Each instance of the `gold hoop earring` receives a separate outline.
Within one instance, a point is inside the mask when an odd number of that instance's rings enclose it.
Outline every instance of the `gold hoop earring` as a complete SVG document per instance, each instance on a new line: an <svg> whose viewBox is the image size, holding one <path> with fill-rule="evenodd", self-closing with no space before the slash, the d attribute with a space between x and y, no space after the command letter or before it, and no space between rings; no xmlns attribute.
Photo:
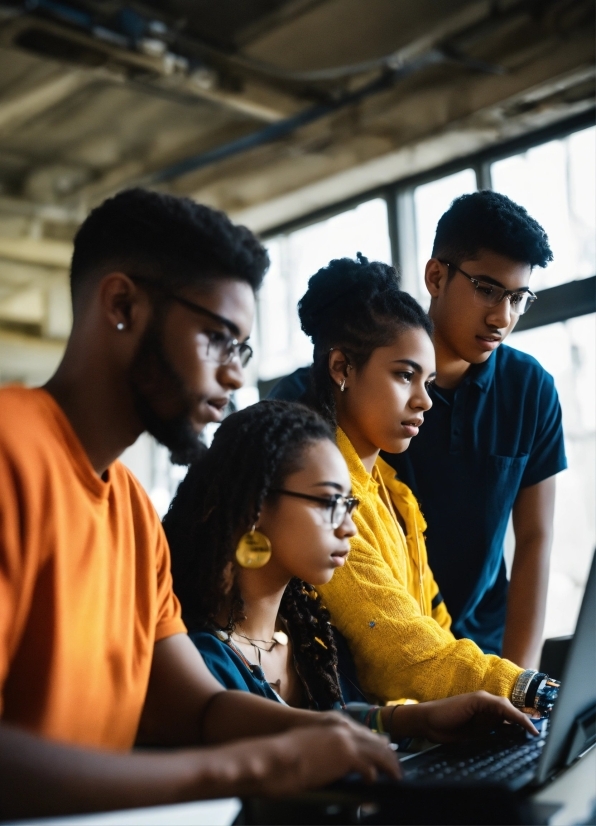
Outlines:
<svg viewBox="0 0 596 826"><path fill-rule="evenodd" d="M340 386L340 391L342 392L346 391L345 390L346 379L345 378L341 381Z"/></svg>
<svg viewBox="0 0 596 826"><path fill-rule="evenodd" d="M249 569L256 569L264 567L269 561L271 557L271 544L268 538L260 532L255 530L255 525L252 530L244 534L239 541L235 553L236 560L241 567Z"/></svg>

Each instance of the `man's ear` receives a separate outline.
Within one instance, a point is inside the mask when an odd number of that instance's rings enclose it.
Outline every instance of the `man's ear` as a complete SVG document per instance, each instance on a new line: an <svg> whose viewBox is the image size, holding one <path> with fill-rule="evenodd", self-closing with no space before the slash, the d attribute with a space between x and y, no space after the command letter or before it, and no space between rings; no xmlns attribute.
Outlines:
<svg viewBox="0 0 596 826"><path fill-rule="evenodd" d="M339 348L333 348L329 354L329 373L332 380L337 387L348 386L349 378L349 374L352 366L344 353Z"/></svg>
<svg viewBox="0 0 596 826"><path fill-rule="evenodd" d="M141 315L147 315L140 307L148 302L143 299L142 293L126 273L115 271L108 274L102 278L99 287L99 297L104 317L109 325L119 332L130 331L138 324Z"/></svg>
<svg viewBox="0 0 596 826"><path fill-rule="evenodd" d="M438 297L448 279L448 267L436 258L432 258L426 263L425 274L425 284L429 293L433 299Z"/></svg>

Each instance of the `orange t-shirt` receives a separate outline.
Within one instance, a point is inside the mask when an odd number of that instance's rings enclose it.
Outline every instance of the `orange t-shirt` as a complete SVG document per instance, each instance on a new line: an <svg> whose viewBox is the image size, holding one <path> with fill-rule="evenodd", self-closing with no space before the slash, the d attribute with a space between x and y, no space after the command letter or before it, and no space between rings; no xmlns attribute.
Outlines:
<svg viewBox="0 0 596 826"><path fill-rule="evenodd" d="M98 477L62 409L45 390L10 387L0 390L0 715L4 722L14 724L40 735L73 744L126 750L133 745L147 689L154 642L185 630L172 586L168 545L157 515L141 485L119 461L109 467L105 481Z"/></svg>

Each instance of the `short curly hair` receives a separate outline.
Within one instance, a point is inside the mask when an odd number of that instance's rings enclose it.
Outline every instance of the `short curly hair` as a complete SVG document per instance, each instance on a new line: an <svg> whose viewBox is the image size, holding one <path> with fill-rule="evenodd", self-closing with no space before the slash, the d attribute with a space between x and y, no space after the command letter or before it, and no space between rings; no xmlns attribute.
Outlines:
<svg viewBox="0 0 596 826"><path fill-rule="evenodd" d="M491 251L514 261L534 266L544 267L554 258L546 232L538 222L530 216L526 210L503 194L489 190L483 190L457 197L438 222L432 253L432 257L447 260L457 265L474 258L482 249Z"/></svg>
<svg viewBox="0 0 596 826"><path fill-rule="evenodd" d="M137 188L121 191L105 201L91 212L76 234L71 269L71 291L74 305L88 283L115 268L166 281L169 289L220 276L232 277L246 282L257 292L269 265L268 253L248 228L234 225L225 214L189 199Z"/></svg>
<svg viewBox="0 0 596 826"><path fill-rule="evenodd" d="M311 388L305 399L331 423L335 423L336 415L332 381L329 374L328 358L329 350L336 347L342 350L354 366L362 367L375 349L390 344L402 329L421 328L431 336L432 322L427 314L412 296L400 289L400 277L395 268L382 262L371 261L358 252L356 259L345 258L333 260L309 279L307 291L297 305L302 329L314 344L313 364L311 371Z"/></svg>

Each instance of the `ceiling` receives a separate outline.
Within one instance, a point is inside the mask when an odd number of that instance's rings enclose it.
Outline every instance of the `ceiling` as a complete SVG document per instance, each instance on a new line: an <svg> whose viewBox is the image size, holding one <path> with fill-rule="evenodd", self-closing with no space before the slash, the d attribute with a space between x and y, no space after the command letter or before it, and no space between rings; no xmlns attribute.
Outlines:
<svg viewBox="0 0 596 826"><path fill-rule="evenodd" d="M592 0L365 0L150 0L124 3L117 0L29 0L25 2L0 2L0 378L39 379L58 356L70 325L67 274L73 232L92 206L119 189L137 183L192 197L225 210L260 231L330 203L590 109L594 104L594 6ZM28 373L14 353L30 352Z"/></svg>

